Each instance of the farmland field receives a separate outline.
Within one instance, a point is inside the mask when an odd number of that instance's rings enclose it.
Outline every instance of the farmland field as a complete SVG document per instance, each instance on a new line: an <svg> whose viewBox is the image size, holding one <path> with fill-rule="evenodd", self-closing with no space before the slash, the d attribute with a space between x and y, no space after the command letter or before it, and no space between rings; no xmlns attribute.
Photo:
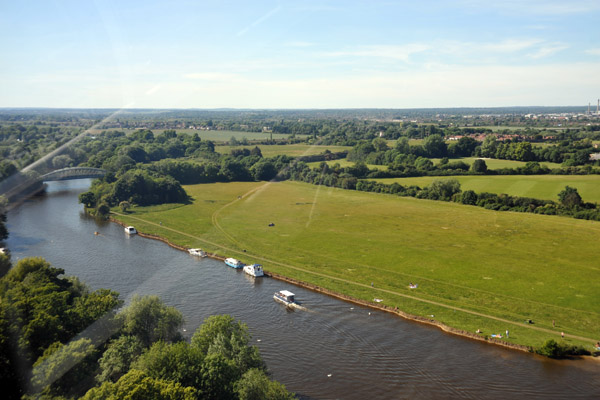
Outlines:
<svg viewBox="0 0 600 400"><path fill-rule="evenodd" d="M263 157L273 157L279 155L286 155L294 157L322 154L326 150L333 152L349 151L352 147L348 146L322 145L296 144L292 144L288 145L257 145L261 150ZM214 150L222 154L228 154L233 149L240 149L245 148L252 149L256 146L253 145L249 146L216 146Z"/></svg>
<svg viewBox="0 0 600 400"><path fill-rule="evenodd" d="M497 159L493 159L485 158L484 160L489 170L490 169L513 168L524 167L526 164L526 162L520 161ZM479 157L463 157L448 160L451 162L458 161L462 161L469 165L470 165ZM540 162L540 164L549 168L552 169L560 168L562 164L547 162ZM431 159L434 164L439 164L440 160L439 158L435 159Z"/></svg>
<svg viewBox="0 0 600 400"><path fill-rule="evenodd" d="M228 142L233 137L240 141L245 138L250 141L261 140L267 140L271 138L271 134L274 140L289 139L291 135L285 134L259 132L250 132L221 130L211 130L207 131L205 130L183 129L175 129L176 133L197 134L203 140L210 140L216 142ZM91 129L88 131L92 134L110 130L122 131L129 135L139 129L117 129ZM156 136L163 133L165 129L151 129ZM302 135L295 135L298 137L305 137Z"/></svg>
<svg viewBox="0 0 600 400"><path fill-rule="evenodd" d="M600 202L600 175L507 175L491 176L482 175L478 176L451 176L460 182L462 190L472 190L478 193L487 192L499 194L503 193L511 195L557 201L558 193L564 189L566 185L577 188L584 201L591 202ZM402 185L416 185L420 187L428 186L435 179L447 179L451 177L412 177L406 178L374 179L377 181L390 184L396 182Z"/></svg>
<svg viewBox="0 0 600 400"><path fill-rule="evenodd" d="M339 163L341 167L345 167L354 166L355 162L349 161L345 159L339 159L337 160L331 160L326 162L327 164L331 166L337 163ZM367 164L368 169L372 169L387 170L389 166L383 165L379 165ZM316 167L321 163L319 162L313 162L311 163L307 163L308 166L312 168Z"/></svg>
<svg viewBox="0 0 600 400"><path fill-rule="evenodd" d="M267 270L312 283L364 300L381 299L383 304L440 321L450 326L473 332L479 328L486 334L510 331L510 342L538 346L546 339L559 337L560 330L565 332L567 342L589 345L600 336L599 314L600 294L596 277L600 273L596 253L600 223L566 218L505 212L501 213L464 205L321 187L297 182L247 182L185 186L194 201L188 205L167 205L134 209L132 214L119 216L124 222L134 225L143 232L158 234L186 247L201 247L221 255L236 257L247 263L260 262ZM410 282L418 284L418 289L408 289ZM528 319L533 319L534 325L524 324Z"/></svg>

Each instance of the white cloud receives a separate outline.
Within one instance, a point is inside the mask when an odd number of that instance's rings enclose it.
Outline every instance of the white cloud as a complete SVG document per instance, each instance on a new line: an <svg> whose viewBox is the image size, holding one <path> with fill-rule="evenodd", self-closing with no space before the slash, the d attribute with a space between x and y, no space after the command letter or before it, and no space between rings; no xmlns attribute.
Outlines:
<svg viewBox="0 0 600 400"><path fill-rule="evenodd" d="M315 43L303 41L294 41L292 42L287 42L285 45L285 46L290 47L295 47L302 48L311 47L315 45Z"/></svg>
<svg viewBox="0 0 600 400"><path fill-rule="evenodd" d="M544 45L540 47L533 53L529 54L529 58L530 57L534 59L537 59L549 56L568 48L568 46L558 43L552 44Z"/></svg>
<svg viewBox="0 0 600 400"><path fill-rule="evenodd" d="M585 50L585 53L591 55L595 55L600 56L600 48L591 48L593 49L589 49Z"/></svg>
<svg viewBox="0 0 600 400"><path fill-rule="evenodd" d="M184 75L183 77L190 80L216 81L225 81L238 80L242 77L238 74L233 73L215 72L201 72L197 73L189 73Z"/></svg>
<svg viewBox="0 0 600 400"><path fill-rule="evenodd" d="M600 63L583 63L579 64L535 66L476 66L466 67L437 64L431 65L429 70L423 69L400 73L377 73L367 72L331 78L295 79L269 79L247 78L239 80L214 82L209 86L200 81L173 82L169 87L161 86L161 92L166 94L160 98L166 103L156 104L153 98L136 95L136 107L188 107L211 108L223 107L244 108L350 108L373 107L399 108L428 107L547 105L573 105L585 103L581 90L584 86L586 92L600 92L600 81L592 82L589 78L600 69Z"/></svg>
<svg viewBox="0 0 600 400"><path fill-rule="evenodd" d="M495 9L504 13L515 14L552 15L560 16L562 15L587 13L600 10L600 3L596 0L504 0L500 1L478 0L462 0L461 3L470 9L489 10L490 8Z"/></svg>
<svg viewBox="0 0 600 400"><path fill-rule="evenodd" d="M347 51L339 51L327 53L326 55L332 57L343 57L347 56L354 57L364 57L387 58L408 62L411 55L429 50L432 46L416 43L410 43L412 44L398 45L382 45L362 46L356 49Z"/></svg>

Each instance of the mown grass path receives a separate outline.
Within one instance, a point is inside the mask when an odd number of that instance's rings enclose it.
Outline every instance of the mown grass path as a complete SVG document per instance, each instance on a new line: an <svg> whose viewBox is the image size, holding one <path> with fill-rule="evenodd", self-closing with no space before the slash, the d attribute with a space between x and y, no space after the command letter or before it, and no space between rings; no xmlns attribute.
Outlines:
<svg viewBox="0 0 600 400"><path fill-rule="evenodd" d="M225 204L213 212L211 216L211 224L228 240L240 248L237 249L229 247L222 243L217 243L195 235L157 223L132 215L125 215L114 211L114 214L131 219L137 220L156 227L170 231L177 234L182 235L214 247L219 248L231 253L241 255L251 256L263 262L295 270L304 273L339 282L380 293L385 293L411 300L444 308L450 310L488 319L552 335L556 335L557 331L496 316L447 304L442 302L411 295L388 289L377 287L347 279L289 264L280 262L263 256L241 251L238 249L243 249L244 245L223 228L219 222L219 216L224 210L245 199L267 188L270 183L266 183L248 191L237 198ZM566 337L587 342L592 342L596 340L594 339L582 336L564 333ZM568 307L561 307L568 310Z"/></svg>

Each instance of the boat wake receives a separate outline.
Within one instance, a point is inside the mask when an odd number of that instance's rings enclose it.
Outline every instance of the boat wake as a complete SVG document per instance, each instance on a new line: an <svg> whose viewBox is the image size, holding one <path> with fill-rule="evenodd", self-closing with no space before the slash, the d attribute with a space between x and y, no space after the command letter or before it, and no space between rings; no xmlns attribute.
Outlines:
<svg viewBox="0 0 600 400"><path fill-rule="evenodd" d="M291 303L293 304L289 304L288 307L300 310L302 311L311 312L309 309L303 306L296 303ZM312 312L314 312L313 310Z"/></svg>

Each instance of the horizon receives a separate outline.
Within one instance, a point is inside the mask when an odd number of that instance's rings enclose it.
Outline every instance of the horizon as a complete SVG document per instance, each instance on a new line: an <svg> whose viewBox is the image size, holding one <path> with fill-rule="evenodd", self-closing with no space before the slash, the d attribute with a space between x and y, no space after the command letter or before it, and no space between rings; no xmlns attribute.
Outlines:
<svg viewBox="0 0 600 400"><path fill-rule="evenodd" d="M4 48L0 69L0 108L159 109L222 109L307 110L556 107L584 107L600 98L600 46L594 38L600 37L600 3L588 0L574 0L566 4L557 0L506 1L497 4L479 0L435 0L417 4L406 1L307 1L300 3L264 0L248 4L241 1L188 3L180 0L168 3L134 1L123 4L115 1L40 3L33 7L18 2L4 4L0 20L0 42Z"/></svg>

